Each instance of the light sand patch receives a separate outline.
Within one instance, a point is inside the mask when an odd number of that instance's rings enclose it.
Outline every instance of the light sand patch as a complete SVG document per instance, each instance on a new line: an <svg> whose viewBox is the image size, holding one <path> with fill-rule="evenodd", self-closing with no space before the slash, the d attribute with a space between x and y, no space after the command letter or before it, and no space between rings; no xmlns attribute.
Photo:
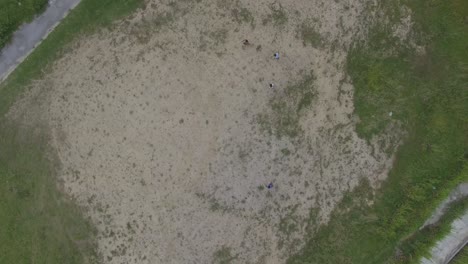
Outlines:
<svg viewBox="0 0 468 264"><path fill-rule="evenodd" d="M154 1L132 18L115 24L115 28L80 40L72 51L57 62L52 73L38 87L49 96L42 101L43 114L52 129L52 144L57 150L62 164L61 177L65 191L85 207L99 231L99 250L107 263L209 263L223 256L235 263L281 263L302 246L307 231L315 228L317 223L324 222L345 191L352 189L363 176L375 184L384 177L392 160L376 146L370 146L355 135L352 96L353 88L343 70L348 47L359 28L359 17L364 5L359 1L291 1L281 4L271 1ZM314 85L316 95L310 107L301 114L300 126L305 133L299 138L277 137L261 131L258 114L272 113L269 101L312 71L316 78ZM320 45L314 46L302 40L300 29L305 24L320 35ZM273 60L274 51L280 53L280 60ZM264 188L270 181L275 186L270 190ZM243 39L248 39L251 45L243 46ZM274 90L268 87L269 82L275 84Z"/></svg>

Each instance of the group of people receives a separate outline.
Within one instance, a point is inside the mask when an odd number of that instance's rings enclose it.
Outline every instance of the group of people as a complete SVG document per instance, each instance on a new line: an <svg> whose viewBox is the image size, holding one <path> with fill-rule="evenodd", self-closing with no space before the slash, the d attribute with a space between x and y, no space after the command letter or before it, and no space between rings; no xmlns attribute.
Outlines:
<svg viewBox="0 0 468 264"><path fill-rule="evenodd" d="M280 57L279 52L275 52L274 55L273 54L275 60L279 60ZM250 45L250 42L246 39L241 43L246 46ZM271 189L273 188L273 184L271 181L267 186L266 184L267 189ZM275 86L273 83L269 83L269 87L272 88L276 87Z"/></svg>

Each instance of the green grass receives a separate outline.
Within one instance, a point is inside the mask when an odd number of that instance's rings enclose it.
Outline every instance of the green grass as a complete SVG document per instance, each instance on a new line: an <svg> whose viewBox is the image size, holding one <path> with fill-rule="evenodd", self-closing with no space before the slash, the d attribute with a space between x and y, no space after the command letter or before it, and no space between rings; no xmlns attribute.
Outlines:
<svg viewBox="0 0 468 264"><path fill-rule="evenodd" d="M399 263L418 263L418 261L422 256L430 257L430 249L435 245L437 241L441 239L445 236L450 233L452 222L467 212L468 206L468 198L451 205L442 218L436 223L417 231L408 237L401 241L400 245L398 245L399 252L397 258Z"/></svg>
<svg viewBox="0 0 468 264"><path fill-rule="evenodd" d="M83 0L70 14L28 58L0 86L0 226L0 263L93 263L100 260L95 251L94 229L83 217L79 209L58 190L55 175L56 166L47 151L47 138L45 129L30 130L4 118L11 105L25 91L32 80L40 78L49 70L51 63L67 51L73 41L82 34L94 32L100 28L111 25L112 21L129 13L143 4L140 0L107 0L101 1Z"/></svg>
<svg viewBox="0 0 468 264"><path fill-rule="evenodd" d="M356 43L348 58L348 71L355 86L355 111L361 121L357 126L358 136L367 139L382 133L394 122L399 122L407 132L404 144L398 151L394 165L387 180L374 197L374 206L369 206L358 197L354 199L352 210L346 214L342 204L334 213L332 220L309 241L301 253L290 258L289 263L396 263L395 254L398 244L404 252L415 252L420 256L427 248L426 244L405 244L401 241L414 233L435 208L459 182L468 181L468 27L466 20L468 13L468 3L462 0L408 1L412 10L417 34L413 36L419 45L425 45L426 53L418 53L391 37L391 24L378 23L370 32L367 43ZM388 116L388 112L393 112L393 117ZM389 10L392 15L399 13Z"/></svg>
<svg viewBox="0 0 468 264"><path fill-rule="evenodd" d="M95 251L94 236L94 230L87 220L83 219L80 210L59 192L57 188L57 182L54 176L54 168L44 154L46 147L46 139L41 135L35 135L30 132L19 129L17 125L9 122L1 122L0 128L0 182L0 249L0 263L93 263L99 260Z"/></svg>
<svg viewBox="0 0 468 264"><path fill-rule="evenodd" d="M46 8L49 0L27 0L23 1L13 0L0 0L0 49L4 47L11 39L13 34L23 23L31 21L36 15L42 13Z"/></svg>
<svg viewBox="0 0 468 264"><path fill-rule="evenodd" d="M468 248L466 245L456 256L450 263L451 264L468 264Z"/></svg>

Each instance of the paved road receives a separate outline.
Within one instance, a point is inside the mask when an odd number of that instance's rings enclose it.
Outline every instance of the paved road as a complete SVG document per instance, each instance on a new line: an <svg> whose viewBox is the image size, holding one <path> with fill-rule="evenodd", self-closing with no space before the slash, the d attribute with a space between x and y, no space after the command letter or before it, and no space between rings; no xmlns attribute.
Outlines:
<svg viewBox="0 0 468 264"><path fill-rule="evenodd" d="M44 13L36 18L30 23L23 25L15 32L11 43L2 49L0 55L0 82L4 80L34 49L58 24L68 13L72 9L81 1L79 0L50 0L49 5Z"/></svg>

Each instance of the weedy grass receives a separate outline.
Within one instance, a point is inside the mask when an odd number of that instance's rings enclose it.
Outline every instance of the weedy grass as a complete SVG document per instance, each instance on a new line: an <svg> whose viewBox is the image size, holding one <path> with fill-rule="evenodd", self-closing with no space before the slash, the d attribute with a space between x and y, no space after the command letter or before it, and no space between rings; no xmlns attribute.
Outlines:
<svg viewBox="0 0 468 264"><path fill-rule="evenodd" d="M270 8L271 12L267 17L263 19L262 24L265 25L271 23L275 26L280 27L285 25L288 21L288 16L286 10L282 7L281 3L277 5L271 5Z"/></svg>
<svg viewBox="0 0 468 264"><path fill-rule="evenodd" d="M304 46L305 45L310 45L315 48L319 48L323 46L323 39L321 35L312 27L307 23L303 23L299 28L298 30L298 34L303 41Z"/></svg>
<svg viewBox="0 0 468 264"><path fill-rule="evenodd" d="M84 219L79 208L60 192L57 187L57 181L54 176L55 166L46 155L47 139L43 134L34 134L21 128L18 124L2 121L0 125L0 179L2 183L0 187L0 246L0 263L96 263L99 259L96 252L94 229L88 221Z"/></svg>
<svg viewBox="0 0 468 264"><path fill-rule="evenodd" d="M361 118L356 130L359 136L368 139L380 134L393 122L400 122L407 133L404 143L397 152L396 159L387 179L373 198L374 202L371 207L360 196L352 197L353 205L351 209L342 208L348 202L346 198L336 210L328 225L321 228L300 253L290 258L289 263L406 263L426 253L428 243L404 243L405 239L414 234L433 210L450 192L459 183L468 179L468 2L461 0L437 0L429 2L417 0L413 1L398 1L381 7L388 10L390 23L377 23L370 31L366 42L356 43L348 56L347 70L355 86L355 113ZM417 52L412 48L401 43L392 36L391 28L399 13L397 9L402 3L411 7L414 26L412 37L417 44L425 47L425 52ZM405 257L399 258L396 253L397 246L404 252L414 252Z"/></svg>
<svg viewBox="0 0 468 264"><path fill-rule="evenodd" d="M451 264L464 264L468 263L468 247L465 246L455 257L450 263Z"/></svg>
<svg viewBox="0 0 468 264"><path fill-rule="evenodd" d="M450 205L442 218L435 224L427 226L422 229L417 231L401 241L400 245L398 245L397 258L400 263L419 263L419 259L424 256L430 258L429 250L435 245L437 241L441 239L446 235L450 233L452 222L468 211L468 198L462 200Z"/></svg>
<svg viewBox="0 0 468 264"><path fill-rule="evenodd" d="M257 119L262 129L270 134L273 134L280 138L283 137L295 138L303 134L303 131L299 122L304 110L311 106L316 95L316 90L314 85L315 77L312 72L302 77L301 81L289 85L272 97L269 102L270 112L268 113L259 115Z"/></svg>
<svg viewBox="0 0 468 264"><path fill-rule="evenodd" d="M224 246L223 247L215 252L213 256L213 264L228 264L237 259L237 256L233 256L231 252L231 248Z"/></svg>

